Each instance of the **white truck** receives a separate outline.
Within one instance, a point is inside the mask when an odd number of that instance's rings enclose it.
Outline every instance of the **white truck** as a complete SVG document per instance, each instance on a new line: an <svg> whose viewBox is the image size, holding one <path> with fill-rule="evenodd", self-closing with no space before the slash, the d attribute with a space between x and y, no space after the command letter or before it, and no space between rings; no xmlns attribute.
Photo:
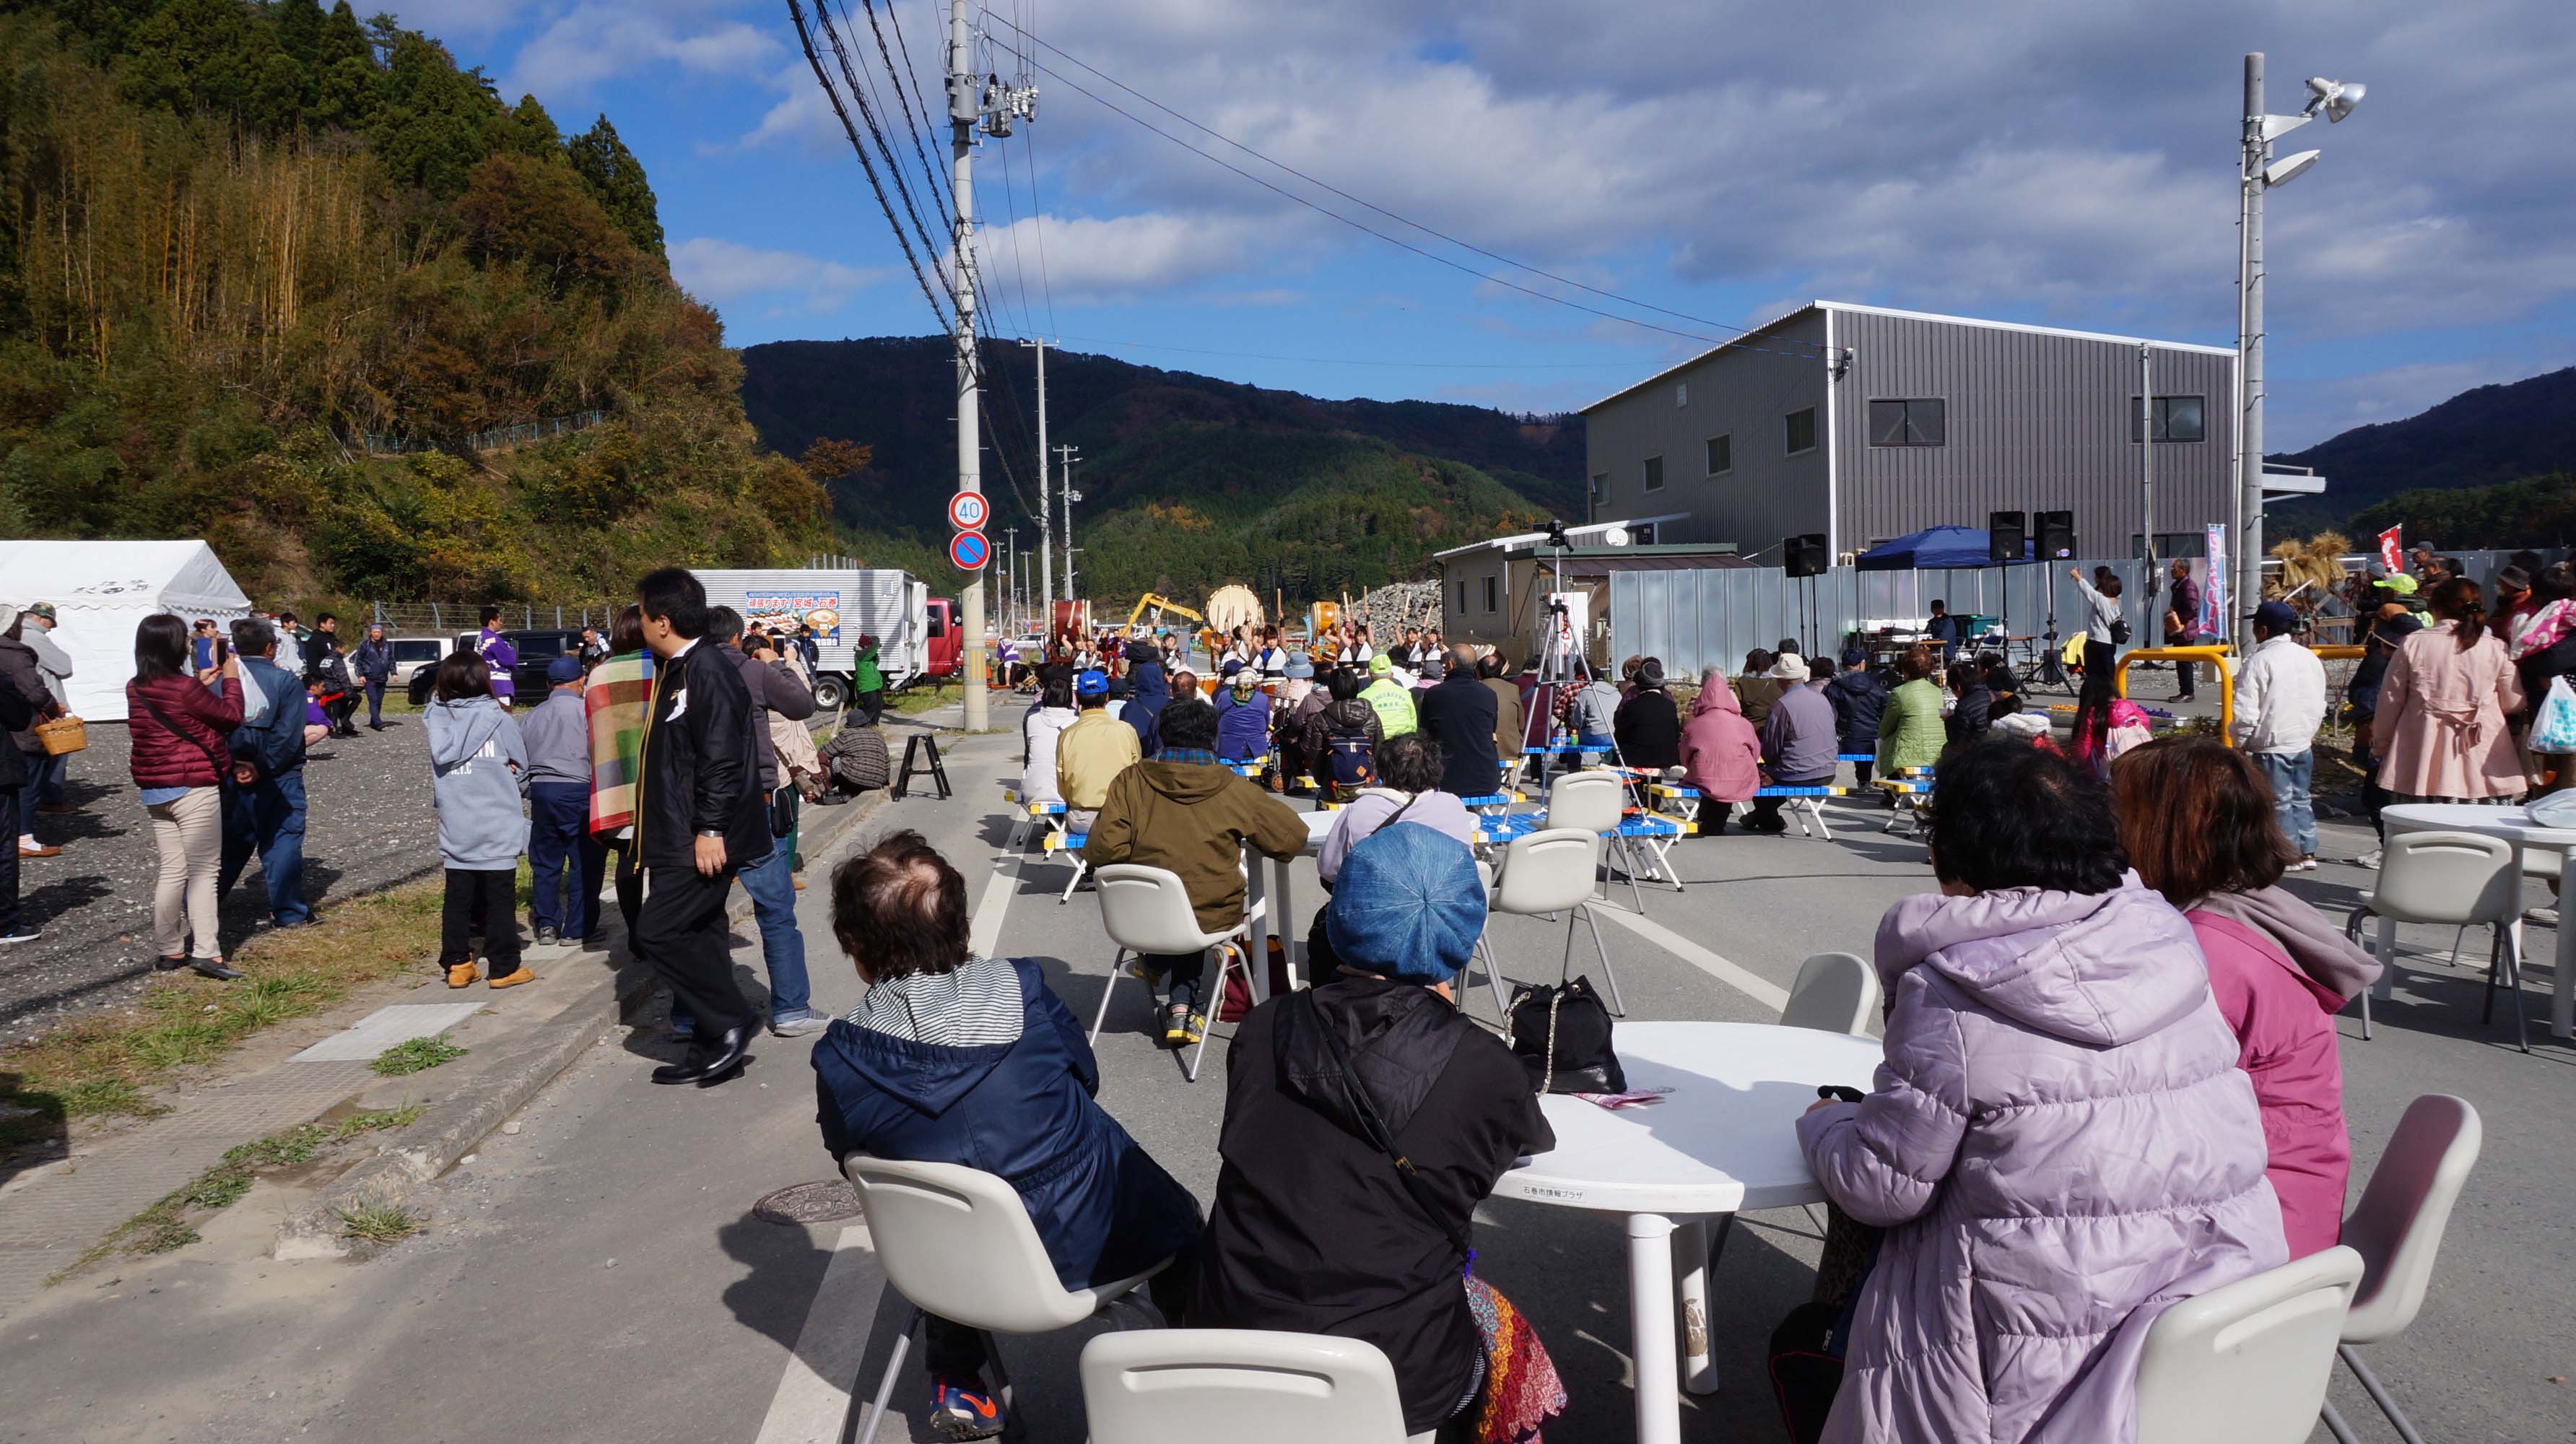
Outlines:
<svg viewBox="0 0 2576 1444"><path fill-rule="evenodd" d="M963 652L953 598L930 596L927 585L900 570L718 569L692 569L706 590L710 603L735 607L749 623L792 634L797 625L811 626L818 650L815 691L819 707L837 710L852 696L859 637L874 636L879 644L878 664L888 690L900 690L918 680L956 675Z"/></svg>

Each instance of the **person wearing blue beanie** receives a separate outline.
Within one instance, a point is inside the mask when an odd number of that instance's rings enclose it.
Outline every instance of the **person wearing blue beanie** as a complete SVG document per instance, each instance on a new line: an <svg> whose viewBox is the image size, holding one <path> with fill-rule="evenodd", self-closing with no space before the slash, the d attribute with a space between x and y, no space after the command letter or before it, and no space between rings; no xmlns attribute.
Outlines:
<svg viewBox="0 0 2576 1444"><path fill-rule="evenodd" d="M1394 1368L1408 1434L1425 1434L1474 1409L1482 1397L1484 1340L1469 1295L1489 1287L1469 1272L1474 1209L1516 1160L1556 1144L1524 1071L1504 1043L1463 1015L1448 997L1483 928L1487 902L1467 845L1425 826L1397 821L1356 844L1342 863L1325 923L1342 975L1265 1002L1248 1015L1227 1055L1228 1093L1220 1144L1222 1164L1187 1313L1194 1326L1318 1333L1366 1341L1384 1351Z"/></svg>

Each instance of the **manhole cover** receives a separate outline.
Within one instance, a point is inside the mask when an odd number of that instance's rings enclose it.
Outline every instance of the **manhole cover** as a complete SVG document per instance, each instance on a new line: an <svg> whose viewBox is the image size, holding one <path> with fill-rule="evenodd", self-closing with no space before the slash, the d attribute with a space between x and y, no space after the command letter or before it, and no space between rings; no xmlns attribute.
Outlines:
<svg viewBox="0 0 2576 1444"><path fill-rule="evenodd" d="M797 1225L826 1222L858 1216L863 1211L854 1190L845 1180L834 1179L794 1185L771 1193L755 1203L753 1214L766 1221L783 1225Z"/></svg>

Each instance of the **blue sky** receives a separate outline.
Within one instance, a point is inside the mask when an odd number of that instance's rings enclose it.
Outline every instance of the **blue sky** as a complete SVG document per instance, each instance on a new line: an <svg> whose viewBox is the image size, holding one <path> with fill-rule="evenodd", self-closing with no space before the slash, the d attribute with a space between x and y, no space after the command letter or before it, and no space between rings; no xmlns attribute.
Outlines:
<svg viewBox="0 0 2576 1444"><path fill-rule="evenodd" d="M1087 7L995 0L993 69L1019 70L1014 25L1039 36L1040 119L979 156L987 329L1316 395L1451 399L1542 411L1577 406L1813 296L2225 344L2234 331L2234 141L2245 50L2271 55L2270 109L2295 110L2311 73L2367 82L2370 95L2345 124L2308 126L2280 149L2322 148L2323 163L2271 197L2271 442L2289 450L2362 422L2397 419L2465 388L2576 363L2576 148L2566 147L2565 78L2576 71L2576 9L2559 0L1985 4L1936 8L1863 0L1828 7L1652 0L1616 7L1454 0L1137 0ZM397 12L576 130L604 110L649 167L680 280L722 310L733 341L929 333L932 314L803 58L782 0L419 0ZM1076 91L1079 85L1301 196L1490 276L1690 335L1666 334L1549 302L1400 249L1209 163ZM1693 318L1648 311L1495 262L1310 186L1152 109L1136 92L1400 217L1562 277ZM899 0L890 8L933 103L945 8ZM865 9L849 9L853 60L875 62ZM944 171L945 126L925 143Z"/></svg>

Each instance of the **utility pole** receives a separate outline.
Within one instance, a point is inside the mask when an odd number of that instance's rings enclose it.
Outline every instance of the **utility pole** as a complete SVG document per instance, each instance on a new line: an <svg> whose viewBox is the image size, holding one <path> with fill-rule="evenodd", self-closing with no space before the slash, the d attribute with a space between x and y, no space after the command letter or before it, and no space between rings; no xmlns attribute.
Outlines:
<svg viewBox="0 0 2576 1444"><path fill-rule="evenodd" d="M2264 197L2271 145L2264 104L2265 56L2258 52L2244 56L2244 80L2240 305L2237 524L2233 538L2235 582L2227 598L2230 610L2241 617L2261 601L2264 348ZM2235 640L2242 624L2230 622L2228 636Z"/></svg>
<svg viewBox="0 0 2576 1444"><path fill-rule="evenodd" d="M1054 597L1052 574L1052 524L1048 461L1049 455L1044 357L1047 342L1041 337L1025 343L1035 347L1037 476L1040 494L1038 513L1040 544L1038 559L1040 624L1041 635L1052 629L1052 604Z"/></svg>
<svg viewBox="0 0 2576 1444"><path fill-rule="evenodd" d="M1006 561L1005 605L1006 623L1015 635L1018 629L1019 595L1019 556L1016 544L1016 527L1005 528L1006 541L1004 554Z"/></svg>
<svg viewBox="0 0 2576 1444"><path fill-rule="evenodd" d="M1074 587L1072 507L1081 497L1072 487L1071 467L1079 448L1069 445L1057 446L1056 451L1062 462L1062 483L1061 492L1064 504L1064 521L1063 532L1066 555L1064 571L1064 588L1066 600L1071 601L1078 595Z"/></svg>
<svg viewBox="0 0 2576 1444"><path fill-rule="evenodd" d="M950 264L951 295L956 317L956 406L957 490L967 493L980 492L980 419L973 240L972 160L983 90L973 71L969 0L950 0L947 88L952 129L952 173L955 217ZM985 585L979 570L962 590L964 727L978 733L987 727L985 624Z"/></svg>
<svg viewBox="0 0 2576 1444"><path fill-rule="evenodd" d="M2142 533L2142 554L2145 564L2144 595L2151 600L2156 594L2159 582L2157 559L2153 489L2154 401L2150 344L2142 342L2139 347L2140 382L2141 394L2139 421L2141 444Z"/></svg>

